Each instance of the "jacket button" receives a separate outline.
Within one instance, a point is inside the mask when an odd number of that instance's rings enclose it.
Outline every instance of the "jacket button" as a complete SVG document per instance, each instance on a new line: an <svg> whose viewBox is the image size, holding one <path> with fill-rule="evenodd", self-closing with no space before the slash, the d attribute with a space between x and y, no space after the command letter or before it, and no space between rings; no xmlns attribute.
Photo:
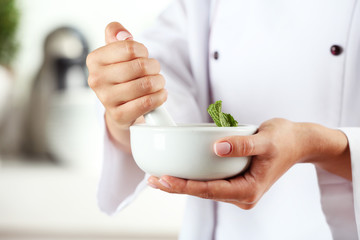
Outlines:
<svg viewBox="0 0 360 240"><path fill-rule="evenodd" d="M343 51L342 47L338 45L333 45L332 47L331 45L330 51L332 55L336 56L340 55Z"/></svg>
<svg viewBox="0 0 360 240"><path fill-rule="evenodd" d="M216 50L213 54L213 58L216 60L218 60L219 56L218 50L217 52Z"/></svg>

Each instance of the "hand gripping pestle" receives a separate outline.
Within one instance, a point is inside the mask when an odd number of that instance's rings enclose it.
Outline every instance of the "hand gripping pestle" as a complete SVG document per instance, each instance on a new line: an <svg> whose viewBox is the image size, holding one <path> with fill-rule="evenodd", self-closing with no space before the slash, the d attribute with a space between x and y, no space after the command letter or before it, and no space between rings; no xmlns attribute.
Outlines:
<svg viewBox="0 0 360 240"><path fill-rule="evenodd" d="M156 126L176 126L176 124L164 106L159 106L159 107L148 113L144 115L145 120L146 124ZM120 31L116 36L117 39L122 41L129 40L133 40L133 37L129 32L125 31Z"/></svg>

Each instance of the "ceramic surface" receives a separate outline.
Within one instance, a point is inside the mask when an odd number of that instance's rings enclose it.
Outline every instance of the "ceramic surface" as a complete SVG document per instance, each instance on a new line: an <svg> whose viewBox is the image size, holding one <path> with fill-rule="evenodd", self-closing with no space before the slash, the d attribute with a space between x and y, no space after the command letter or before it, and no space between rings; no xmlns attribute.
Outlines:
<svg viewBox="0 0 360 240"><path fill-rule="evenodd" d="M169 126L152 126L141 124L130 127L131 137L131 145L133 156L138 166L144 171L155 176L169 175L187 179L202 180L221 179L234 176L242 172L248 165L250 161L250 157L231 157L221 158L216 155L213 150L213 145L215 141L223 137L235 135L250 135L256 133L257 127L250 125L244 125L237 127L218 127L214 124L200 124Z"/></svg>

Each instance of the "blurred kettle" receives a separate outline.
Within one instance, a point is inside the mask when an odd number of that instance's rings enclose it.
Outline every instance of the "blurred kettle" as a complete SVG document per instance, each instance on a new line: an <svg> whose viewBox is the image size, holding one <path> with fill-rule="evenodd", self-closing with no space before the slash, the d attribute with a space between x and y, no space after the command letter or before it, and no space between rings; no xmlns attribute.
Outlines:
<svg viewBox="0 0 360 240"><path fill-rule="evenodd" d="M31 89L30 98L27 109L27 114L24 131L24 137L23 148L25 153L36 158L44 158L61 163L74 160L67 159L70 155L65 152L72 152L72 155L76 155L76 149L71 149L80 147L82 139L76 139L82 134L84 134L84 127L89 128L88 124L90 118L96 119L96 114L94 109L95 97L87 84L87 77L86 58L89 51L88 44L84 36L76 29L72 27L61 27L51 32L47 37L44 46L44 60Z"/></svg>

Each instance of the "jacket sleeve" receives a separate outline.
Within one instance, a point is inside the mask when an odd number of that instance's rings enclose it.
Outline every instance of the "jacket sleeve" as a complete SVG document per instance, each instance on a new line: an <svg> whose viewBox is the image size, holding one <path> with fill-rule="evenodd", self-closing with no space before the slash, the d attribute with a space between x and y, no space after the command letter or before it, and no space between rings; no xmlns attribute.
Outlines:
<svg viewBox="0 0 360 240"><path fill-rule="evenodd" d="M318 168L317 169L318 180L321 194L321 201L323 210L327 221L330 227L334 239L360 239L360 158L360 128L341 128L348 138L351 156L352 174L352 182Z"/></svg>
<svg viewBox="0 0 360 240"><path fill-rule="evenodd" d="M360 128L344 128L343 131L347 136L349 143L351 155L352 177L353 188L354 206L357 229L358 238L360 239Z"/></svg>
<svg viewBox="0 0 360 240"><path fill-rule="evenodd" d="M143 43L149 49L150 57L157 59L161 65L161 73L166 79L166 87L169 93L168 99L166 103L168 110L176 122L201 122L201 117L199 113L197 101L195 97L196 93L196 85L193 84L193 78L189 63L186 22L186 10L183 1L175 1L170 7L161 14L156 24L143 35L135 40ZM136 165L131 155L124 153L112 144L105 129L104 136L103 161L97 196L100 209L108 214L113 214L119 211L129 204L146 186L146 181L148 177Z"/></svg>
<svg viewBox="0 0 360 240"><path fill-rule="evenodd" d="M146 181L143 181L145 176L144 172L138 167L130 154L123 152L114 145L109 137L104 119L104 108L100 105L100 114L101 118L100 121L103 128L102 134L103 136L102 161L100 176L97 192L97 199L99 208L104 212L111 215L122 209L130 203L146 185Z"/></svg>

